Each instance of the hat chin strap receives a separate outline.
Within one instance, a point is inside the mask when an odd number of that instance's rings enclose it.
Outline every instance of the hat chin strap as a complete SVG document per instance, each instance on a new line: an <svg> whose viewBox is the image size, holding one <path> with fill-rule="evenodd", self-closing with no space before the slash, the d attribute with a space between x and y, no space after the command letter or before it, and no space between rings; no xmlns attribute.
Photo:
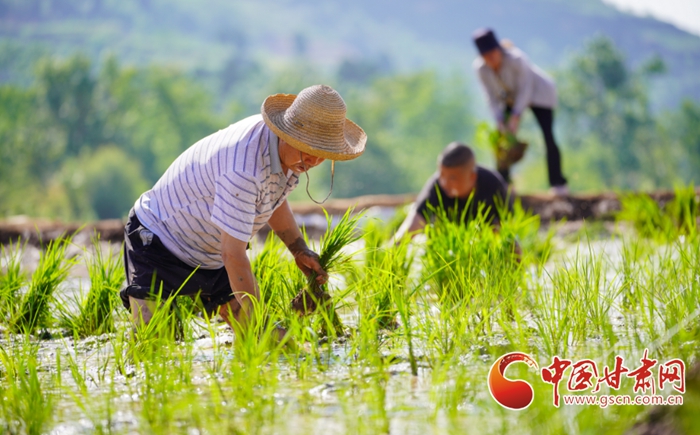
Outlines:
<svg viewBox="0 0 700 435"><path fill-rule="evenodd" d="M300 156L303 169L304 167L304 172L306 176L306 192L309 198L315 203L321 205L325 203L328 199L332 193L334 180L334 173L335 161L331 159L331 183L330 190L326 197L320 202L314 199L311 195L309 191L309 186L310 180L308 174L308 169L306 168L302 153L300 152Z"/></svg>

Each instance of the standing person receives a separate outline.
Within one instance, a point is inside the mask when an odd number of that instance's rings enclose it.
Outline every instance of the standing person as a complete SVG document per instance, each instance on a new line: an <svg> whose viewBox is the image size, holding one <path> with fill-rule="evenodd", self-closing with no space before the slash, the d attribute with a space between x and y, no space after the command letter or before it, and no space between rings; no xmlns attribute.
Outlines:
<svg viewBox="0 0 700 435"><path fill-rule="evenodd" d="M151 319L153 306L153 289L166 297L180 289L177 295L200 295L208 312L217 311L232 328L235 322L245 327L252 313L253 300L260 302L260 295L246 252L248 242L266 223L286 245L304 274L316 273L318 282L324 284L328 274L320 267L318 255L307 246L287 202L287 196L297 186L299 175L327 160L352 160L363 153L367 139L363 129L346 119L346 106L340 95L329 86L317 85L302 90L298 95L279 94L270 96L263 102L260 114L246 118L195 143L175 160L151 190L141 195L134 205L125 228L126 236L124 258L128 286L120 294L125 307L131 309L135 324L147 323Z"/></svg>
<svg viewBox="0 0 700 435"><path fill-rule="evenodd" d="M553 193L558 196L566 196L569 192L566 179L562 174L560 153L553 134L554 108L557 102L556 86L551 78L542 70L529 62L525 54L515 47L504 47L497 39L493 31L489 29L480 29L474 33L473 40L480 54L473 64L488 98L492 113L501 132L517 134L522 114L529 107L535 116L545 140L549 182ZM509 168L499 171L506 181L510 182Z"/></svg>

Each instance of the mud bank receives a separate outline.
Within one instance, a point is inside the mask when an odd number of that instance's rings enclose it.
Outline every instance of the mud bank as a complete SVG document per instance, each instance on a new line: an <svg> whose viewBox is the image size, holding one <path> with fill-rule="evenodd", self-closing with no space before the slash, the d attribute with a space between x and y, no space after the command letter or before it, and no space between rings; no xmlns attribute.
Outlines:
<svg viewBox="0 0 700 435"><path fill-rule="evenodd" d="M104 220L88 224L68 223L57 221L17 216L0 221L0 244L6 244L19 239L33 246L42 246L49 242L66 234L75 234L74 241L80 244L88 244L93 234L97 233L102 241L120 243L123 239L123 221L118 219ZM573 221L592 220L612 220L615 212L620 209L620 201L618 195L614 193L572 195L559 198L544 194L522 195L518 197L525 208L540 216L544 223L561 220ZM310 237L317 237L325 230L326 222L323 212L324 207L330 215L341 215L350 207L360 210L370 210L370 214L383 218L390 216L396 208L410 204L416 195L369 195L352 198L330 200L322 207L313 203L293 203L292 208L299 224L304 224ZM647 194L662 206L674 197L673 191L660 191ZM262 231L261 236L265 235L267 231ZM695 191L700 195L700 188Z"/></svg>

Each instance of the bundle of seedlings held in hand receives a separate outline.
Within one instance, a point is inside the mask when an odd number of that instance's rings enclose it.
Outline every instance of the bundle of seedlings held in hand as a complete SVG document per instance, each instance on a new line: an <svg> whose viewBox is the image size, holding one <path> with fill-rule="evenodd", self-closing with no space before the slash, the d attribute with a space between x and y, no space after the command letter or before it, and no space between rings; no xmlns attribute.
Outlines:
<svg viewBox="0 0 700 435"><path fill-rule="evenodd" d="M320 242L320 250L319 261L321 268L329 274L340 269L342 265L348 262L350 258L347 254L343 252L343 248L362 237L357 227L361 214L352 216L353 208L347 210L336 226L332 228L332 217L324 210L327 222L327 229ZM333 329L337 333L343 330L342 324L336 312L331 295L327 292L326 284L319 284L316 273L312 272L307 278L307 286L300 291L292 300L292 309L302 315L307 315L317 311L324 316Z"/></svg>

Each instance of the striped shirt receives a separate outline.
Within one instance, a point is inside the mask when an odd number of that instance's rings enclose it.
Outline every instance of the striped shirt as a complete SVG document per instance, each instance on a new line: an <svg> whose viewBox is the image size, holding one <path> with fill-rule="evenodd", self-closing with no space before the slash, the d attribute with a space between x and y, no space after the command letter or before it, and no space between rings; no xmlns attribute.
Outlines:
<svg viewBox="0 0 700 435"><path fill-rule="evenodd" d="M287 174L283 173L278 152L279 139L265 124L261 115L254 115L229 126L195 143L175 160L151 190L144 193L135 203L134 210L141 223L158 236L166 248L187 264L204 269L217 269L224 266L221 256L221 231L246 243L265 225L273 213L285 200L298 183L298 176L290 170Z"/></svg>

